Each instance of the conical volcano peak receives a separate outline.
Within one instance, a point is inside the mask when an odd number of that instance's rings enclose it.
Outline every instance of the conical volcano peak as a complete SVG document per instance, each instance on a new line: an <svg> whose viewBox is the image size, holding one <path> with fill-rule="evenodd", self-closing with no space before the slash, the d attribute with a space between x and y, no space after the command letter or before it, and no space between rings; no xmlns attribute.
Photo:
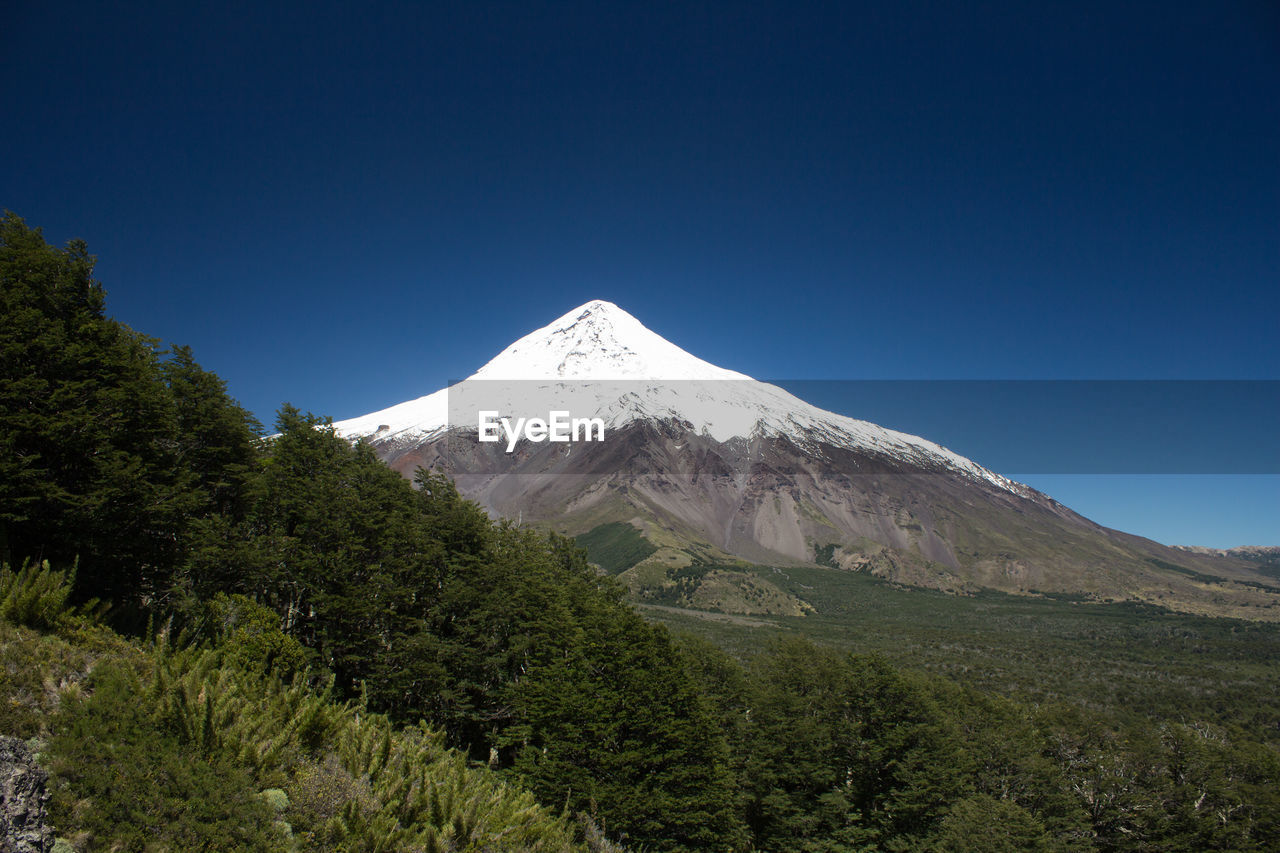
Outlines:
<svg viewBox="0 0 1280 853"><path fill-rule="evenodd" d="M616 522L659 537L636 580L662 577L662 589L684 588L670 571L706 554L771 566L818 562L911 585L966 592L986 587L1017 593L1128 597L1134 589L1163 606L1178 600L1193 613L1220 606L1223 587L1200 582L1199 558L1100 527L1041 494L926 439L817 408L779 387L710 364L680 349L610 302L595 299L573 309L507 347L471 378L492 381L458 382L429 395L332 425L339 436L366 440L389 465L409 477L421 467L455 477L460 493L493 513L567 531L588 530ZM1276 606L1261 577L1238 566L1232 570L1248 580L1231 612L1253 618L1259 607ZM759 576L741 588L722 578L737 601L757 601ZM571 419L572 435L556 439L552 430ZM717 317L698 317L696 328L717 325Z"/></svg>
<svg viewBox="0 0 1280 853"><path fill-rule="evenodd" d="M543 386L567 386L580 379L587 398L576 400L575 416L600 416L613 429L638 420L682 423L697 434L719 442L759 436L787 436L800 446L826 445L869 452L926 470L942 467L1020 494L1025 488L927 440L821 410L776 387L698 359L648 329L629 313L608 301L594 300L578 307L514 342L469 378L473 380L505 380L511 400L487 408L514 410L513 400L542 392ZM372 437L375 441L424 442L458 427L477 423L460 401L467 398L456 385L419 399L334 424L340 434L350 437ZM450 390L455 392L455 410L449 408ZM486 389L485 394L501 394L502 390ZM530 382L534 388L516 387Z"/></svg>
<svg viewBox="0 0 1280 853"><path fill-rule="evenodd" d="M632 316L614 303L604 300L592 300L566 313L557 322L568 320L572 318L574 322L595 318L608 318L612 315L620 315L634 321Z"/></svg>
<svg viewBox="0 0 1280 853"><path fill-rule="evenodd" d="M602 300L592 300L566 313L541 329L525 337L533 338L543 332L549 332L553 336L571 336L578 340L595 341L605 345L610 342L619 344L624 347L628 345L625 339L634 337L637 329L648 332L633 316L615 304Z"/></svg>
<svg viewBox="0 0 1280 853"><path fill-rule="evenodd" d="M559 379L749 379L745 375L717 367L686 352L645 327L629 313L611 302L594 299L566 313L549 324L516 341L472 376L476 379L536 380Z"/></svg>

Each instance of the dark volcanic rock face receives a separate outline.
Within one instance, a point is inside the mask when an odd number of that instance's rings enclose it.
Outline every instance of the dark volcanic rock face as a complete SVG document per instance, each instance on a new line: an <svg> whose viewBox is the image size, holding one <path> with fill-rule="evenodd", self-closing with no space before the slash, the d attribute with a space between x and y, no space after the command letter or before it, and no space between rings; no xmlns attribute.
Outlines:
<svg viewBox="0 0 1280 853"><path fill-rule="evenodd" d="M0 735L0 849L8 853L47 853L53 848L54 838L51 828L47 825L45 807L48 796L46 789L48 773L38 766L30 749L22 740Z"/></svg>

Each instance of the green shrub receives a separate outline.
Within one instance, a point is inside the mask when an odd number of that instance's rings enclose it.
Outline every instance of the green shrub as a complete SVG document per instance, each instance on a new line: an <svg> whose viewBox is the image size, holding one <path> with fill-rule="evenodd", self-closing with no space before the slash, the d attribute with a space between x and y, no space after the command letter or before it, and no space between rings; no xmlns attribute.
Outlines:
<svg viewBox="0 0 1280 853"><path fill-rule="evenodd" d="M36 628L48 629L57 626L69 612L66 602L73 585L75 572L74 568L66 571L52 570L47 560L37 566L26 561L15 574L7 565L0 565L0 617L14 623Z"/></svg>
<svg viewBox="0 0 1280 853"><path fill-rule="evenodd" d="M39 633L30 629L0 621L0 733L24 738L47 735L49 721L58 706L60 691L74 687L87 676L93 665L94 651L89 643L73 644L56 635Z"/></svg>
<svg viewBox="0 0 1280 853"><path fill-rule="evenodd" d="M106 653L84 685L63 692L61 708L51 716L52 736L46 752L55 783L50 817L57 831L85 850L232 850L527 851L577 850L572 824L539 807L530 794L508 784L488 769L469 767L464 756L446 747L443 735L420 726L397 731L385 716L369 713L362 705L331 700L332 683L318 691L300 676L287 683L276 674L240 667L219 647L173 648L161 640L146 651L130 645ZM35 639L70 647L66 640L48 636Z"/></svg>
<svg viewBox="0 0 1280 853"><path fill-rule="evenodd" d="M139 701L145 690L137 674L121 661L107 661L97 667L90 679L92 691L87 697L67 695L56 717L49 753L56 781L50 808L51 821L61 830L71 827L88 834L93 849L129 851L266 850L274 848L273 810L257 796L248 771L219 755L207 755L157 723L146 702Z"/></svg>
<svg viewBox="0 0 1280 853"><path fill-rule="evenodd" d="M280 629L279 618L274 611L243 595L218 593L208 605L208 615L213 624L213 632L231 664L247 670L267 672L275 670L285 679L305 669L307 657L306 650L296 639L287 635Z"/></svg>

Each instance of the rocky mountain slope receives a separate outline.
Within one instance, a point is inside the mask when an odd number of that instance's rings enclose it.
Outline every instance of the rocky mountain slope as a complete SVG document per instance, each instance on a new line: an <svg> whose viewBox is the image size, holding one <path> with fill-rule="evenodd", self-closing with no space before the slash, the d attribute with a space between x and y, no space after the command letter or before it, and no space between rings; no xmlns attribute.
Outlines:
<svg viewBox="0 0 1280 853"><path fill-rule="evenodd" d="M682 351L609 302L585 304L515 342L467 380L422 398L334 425L342 436L369 441L388 464L409 477L420 466L446 473L491 513L580 535L620 521L631 526L650 547L634 564L616 569L636 595L674 603L710 605L738 612L803 612L805 604L733 571L735 563L782 565L814 562L839 570L867 571L898 583L966 592L987 588L1022 594L1068 594L1096 600L1137 599L1188 611L1280 619L1280 583L1239 556L1178 550L1095 524L1048 497L927 440L819 409L777 387L715 366ZM509 435L496 429L498 419L548 418L556 411L599 420L605 439L558 441ZM495 423L497 441L478 441L483 418Z"/></svg>

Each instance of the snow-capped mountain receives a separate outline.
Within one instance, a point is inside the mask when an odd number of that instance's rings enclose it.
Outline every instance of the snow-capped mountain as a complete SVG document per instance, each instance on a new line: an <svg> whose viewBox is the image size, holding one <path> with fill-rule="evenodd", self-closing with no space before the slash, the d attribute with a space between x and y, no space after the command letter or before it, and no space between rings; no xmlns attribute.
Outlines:
<svg viewBox="0 0 1280 853"><path fill-rule="evenodd" d="M513 343L461 384L381 411L334 424L341 436L399 443L429 441L452 428L463 429L476 422L480 405L493 405L506 412L532 408L530 402L544 398L571 407L575 415L602 417L611 432L637 420L675 421L717 441L785 436L804 448L825 444L849 449L866 450L926 468L942 466L1017 494L1030 494L1028 489L928 440L816 408L782 389L698 359L654 333L614 303L598 300L587 303Z"/></svg>
<svg viewBox="0 0 1280 853"><path fill-rule="evenodd" d="M613 303L593 300L519 339L465 380L433 394L333 425L340 436L369 442L389 465L409 477L420 467L441 471L491 513L579 534L629 525L646 544L644 560L623 568L622 579L640 597L665 587L674 572L743 561L772 566L817 562L835 568L871 572L898 582L960 591L991 587L1016 593L1067 592L1103 598L1131 598L1220 613L1274 606L1279 591L1243 561L1179 551L1096 525L1048 497L923 438L820 409L775 386L708 363L673 345ZM509 442L480 442L485 416L527 417L557 410L585 420L599 419L604 440L554 443L511 433ZM737 607L803 612L803 603L769 593L766 582L729 572L716 578L720 588L738 583Z"/></svg>

